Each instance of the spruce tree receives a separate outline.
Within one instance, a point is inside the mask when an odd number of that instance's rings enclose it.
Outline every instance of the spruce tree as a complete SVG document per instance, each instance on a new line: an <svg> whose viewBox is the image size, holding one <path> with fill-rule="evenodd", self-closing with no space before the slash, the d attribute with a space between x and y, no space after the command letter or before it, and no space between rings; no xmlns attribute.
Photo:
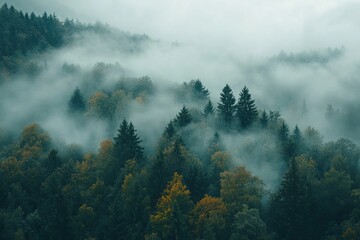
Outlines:
<svg viewBox="0 0 360 240"><path fill-rule="evenodd" d="M203 111L204 116L207 117L215 114L215 110L211 100L209 100Z"/></svg>
<svg viewBox="0 0 360 240"><path fill-rule="evenodd" d="M221 94L220 95L220 103L218 103L218 108L217 106L218 111L218 115L221 120L228 126L231 124L234 114L235 110L235 103L236 101L232 91L229 85L227 83L226 85L223 89Z"/></svg>
<svg viewBox="0 0 360 240"><path fill-rule="evenodd" d="M289 151L289 128L287 124L283 121L282 125L281 125L279 130L278 131L278 136L280 148L281 152L282 152L285 159L286 160L288 160L290 154Z"/></svg>
<svg viewBox="0 0 360 240"><path fill-rule="evenodd" d="M117 167L123 168L126 161L130 159L134 159L138 161L141 161L143 157L143 147L140 146L141 141L137 135L133 125L131 122L129 123L124 119L121 124L116 137L114 137L114 156L118 161Z"/></svg>
<svg viewBox="0 0 360 240"><path fill-rule="evenodd" d="M280 188L273 198L271 205L271 215L273 219L272 224L273 229L276 231L280 238L278 239L308 239L303 237L303 235L306 229L305 226L307 220L306 217L306 212L309 207L309 198L305 180L302 177L300 173L298 164L296 160L292 159L288 170L285 176Z"/></svg>
<svg viewBox="0 0 360 240"><path fill-rule="evenodd" d="M205 87L199 79L198 78L195 82L193 79L193 94L195 98L201 100L205 100L209 98L209 92L207 88L205 88Z"/></svg>
<svg viewBox="0 0 360 240"><path fill-rule="evenodd" d="M188 109L187 109L184 105L178 114L175 120L179 128L184 127L189 124L192 120L192 118L190 114Z"/></svg>
<svg viewBox="0 0 360 240"><path fill-rule="evenodd" d="M176 131L174 125L174 121L171 120L165 128L165 129L163 133L163 137L165 137L169 139L170 139L175 135Z"/></svg>
<svg viewBox="0 0 360 240"><path fill-rule="evenodd" d="M252 125L256 120L258 115L258 112L255 105L255 100L251 100L251 94L249 93L249 89L245 86L240 94L240 95L236 108L236 115L242 128L245 129Z"/></svg>
<svg viewBox="0 0 360 240"><path fill-rule="evenodd" d="M80 113L84 111L85 109L85 102L83 97L79 88L77 87L74 91L68 104L69 110L70 112L75 113Z"/></svg>
<svg viewBox="0 0 360 240"><path fill-rule="evenodd" d="M265 110L264 110L261 115L259 119L260 124L262 128L267 128L269 121L269 117Z"/></svg>

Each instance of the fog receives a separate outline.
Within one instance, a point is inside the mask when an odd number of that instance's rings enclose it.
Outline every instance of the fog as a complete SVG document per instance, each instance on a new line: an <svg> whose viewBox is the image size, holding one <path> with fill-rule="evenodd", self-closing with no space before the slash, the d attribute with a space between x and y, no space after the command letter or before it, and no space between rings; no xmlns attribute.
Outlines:
<svg viewBox="0 0 360 240"><path fill-rule="evenodd" d="M79 144L89 151L94 151L102 140L113 137L122 117L133 122L148 151L155 146L166 124L175 117L184 103L177 101L171 90L193 79L200 79L211 92L211 98L216 106L222 89L227 82L233 90L237 99L244 84L248 87L259 109L279 111L292 130L297 123L303 129L310 125L320 130L326 141L347 137L359 144L359 125L337 128L338 122L330 122L325 119L326 106L331 104L342 113L359 101L360 80L360 64L358 43L360 39L360 3L348 0L343 1L329 0L325 1L297 0L290 1L272 0L241 1L193 0L114 1L109 0L99 1L53 1L37 0L25 1L5 1L19 10L54 13L62 20L67 17L88 23L100 21L109 25L112 34L99 36L95 33L85 33L76 37L75 41L64 48L49 51L33 60L47 68L35 79L20 77L13 81L2 85L0 91L1 100L0 111L4 113L0 122L0 128L14 130L34 122L39 123L56 141ZM94 92L86 91L89 82L86 76L98 62L117 64L123 69L119 75L106 74L103 82L97 84L97 90L106 90L115 85L121 77L150 77L156 89L155 95L149 98L145 106L132 101L128 110L110 127L102 120L87 119L80 123L67 115L67 104L74 89L79 86L87 98ZM224 142L237 164L243 164L273 185L280 179L281 164L270 165L267 160L258 164L262 154L245 155L238 148L243 143L254 144L263 137L238 134L234 136L224 136ZM139 46L121 38L123 31L147 35L152 39ZM64 63L79 65L79 75L66 75L61 70ZM276 153L269 153L275 163L279 157ZM134 47L139 47L140 51L126 51ZM257 161L247 161L252 157ZM285 57L279 53L285 51ZM205 143L212 132L207 135ZM308 60L303 61L302 55Z"/></svg>

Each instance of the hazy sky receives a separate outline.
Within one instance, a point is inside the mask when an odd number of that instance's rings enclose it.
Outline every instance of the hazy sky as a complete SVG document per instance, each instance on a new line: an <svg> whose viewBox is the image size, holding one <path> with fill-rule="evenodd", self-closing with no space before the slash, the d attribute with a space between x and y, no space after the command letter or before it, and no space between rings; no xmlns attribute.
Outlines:
<svg viewBox="0 0 360 240"><path fill-rule="evenodd" d="M75 1L67 0L9 0L5 2L26 11L34 10L39 13L46 11L51 13L55 12L60 18L69 17L85 22L94 22L99 20L123 30L135 33L144 33L149 35L153 38L169 41L176 41L208 47L221 48L228 52L253 56L276 53L281 50L290 51L344 46L349 47L356 46L360 39L360 22L357 18L360 14L360 2L348 0L255 0L248 1L242 0L122 0L79 0Z"/></svg>

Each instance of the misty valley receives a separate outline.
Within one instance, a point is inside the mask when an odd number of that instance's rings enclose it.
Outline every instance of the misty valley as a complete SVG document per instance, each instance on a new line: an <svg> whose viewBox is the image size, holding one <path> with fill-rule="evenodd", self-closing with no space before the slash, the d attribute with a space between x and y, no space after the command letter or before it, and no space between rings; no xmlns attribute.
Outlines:
<svg viewBox="0 0 360 240"><path fill-rule="evenodd" d="M346 46L326 46L298 51L275 51L271 54L246 58L217 49L197 47L187 42L158 39L150 35L127 32L103 23L84 23L78 20L57 18L56 14L27 12L5 3L0 7L0 240L40 239L147 239L300 240L360 240L360 121L359 88L360 64L353 51Z"/></svg>

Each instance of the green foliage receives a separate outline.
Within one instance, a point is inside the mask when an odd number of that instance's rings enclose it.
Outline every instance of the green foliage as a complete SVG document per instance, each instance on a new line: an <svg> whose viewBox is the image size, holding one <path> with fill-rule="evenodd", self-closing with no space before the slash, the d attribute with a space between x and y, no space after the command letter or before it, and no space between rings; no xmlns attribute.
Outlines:
<svg viewBox="0 0 360 240"><path fill-rule="evenodd" d="M232 171L226 171L221 174L221 198L224 202L227 207L228 211L233 215L240 211L244 208L244 204L252 208L259 208L261 205L261 199L264 193L264 184L258 177L254 176L247 170L243 167L238 167Z"/></svg>
<svg viewBox="0 0 360 240"><path fill-rule="evenodd" d="M176 117L175 122L179 128L185 127L187 125L192 121L192 118L190 114L188 109L184 106L182 108Z"/></svg>
<svg viewBox="0 0 360 240"><path fill-rule="evenodd" d="M230 126L234 116L236 107L235 104L235 98L232 92L232 90L228 84L226 84L226 85L223 89L221 94L220 95L220 103L218 103L218 107L217 108L218 112L218 116L221 120L226 126Z"/></svg>
<svg viewBox="0 0 360 240"><path fill-rule="evenodd" d="M232 228L230 240L264 240L269 239L266 228L266 224L261 219L259 214L259 210L255 208L249 209L249 207L245 205L242 210L235 215L233 225L232 223Z"/></svg>
<svg viewBox="0 0 360 240"><path fill-rule="evenodd" d="M213 105L211 100L210 99L204 108L203 113L205 117L213 116L215 113L215 109Z"/></svg>
<svg viewBox="0 0 360 240"><path fill-rule="evenodd" d="M68 104L69 110L72 113L80 113L84 112L85 108L85 102L83 97L81 93L79 88L77 87L74 91Z"/></svg>
<svg viewBox="0 0 360 240"><path fill-rule="evenodd" d="M140 145L141 141L137 135L133 125L131 122L129 123L124 119L121 124L117 135L114 139L113 143L114 145L113 149L114 153L113 153L118 163L114 166L119 169L125 166L125 162L130 159L134 159L140 162L143 160L143 147Z"/></svg>
<svg viewBox="0 0 360 240"><path fill-rule="evenodd" d="M237 104L236 107L236 115L239 121L240 125L242 129L246 129L252 125L257 119L258 115L258 113L257 109L255 105L255 100L251 100L251 94L249 93L249 89L245 86L242 90Z"/></svg>

